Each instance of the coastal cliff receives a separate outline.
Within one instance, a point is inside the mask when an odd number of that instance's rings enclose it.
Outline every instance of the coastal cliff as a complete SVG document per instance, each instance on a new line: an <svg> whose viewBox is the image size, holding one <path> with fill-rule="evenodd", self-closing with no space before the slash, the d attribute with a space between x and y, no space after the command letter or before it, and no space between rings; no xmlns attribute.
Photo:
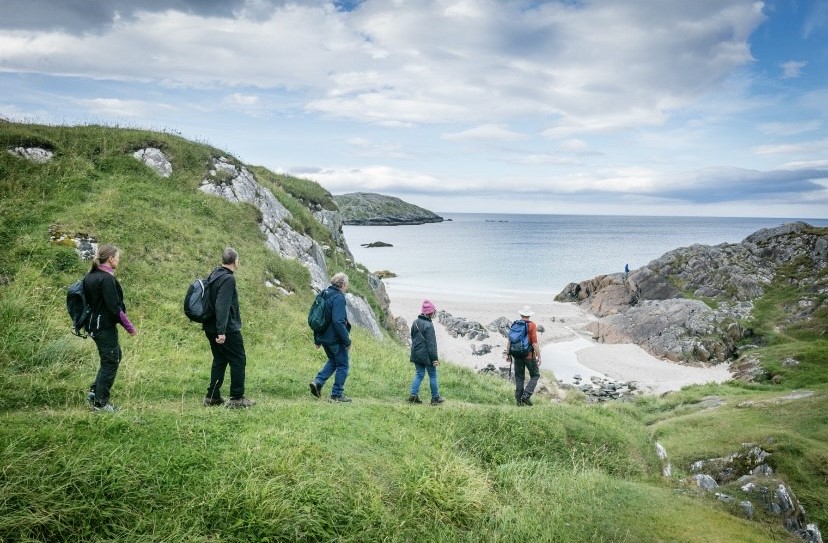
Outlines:
<svg viewBox="0 0 828 543"><path fill-rule="evenodd" d="M739 243L712 246L698 245L673 250L628 274L601 275L589 280L570 284L556 297L557 301L574 302L599 318L587 327L596 340L609 343L635 343L657 357L690 364L716 364L737 359L743 351L766 340L763 334L752 326L754 309L769 290L786 289L787 295L778 310L784 312L783 325L805 324L828 311L825 294L828 290L828 228L816 228L802 221L756 232Z"/></svg>
<svg viewBox="0 0 828 543"><path fill-rule="evenodd" d="M442 222L444 219L435 213L404 201L398 198L374 193L357 192L333 196L346 225L416 225L429 223Z"/></svg>

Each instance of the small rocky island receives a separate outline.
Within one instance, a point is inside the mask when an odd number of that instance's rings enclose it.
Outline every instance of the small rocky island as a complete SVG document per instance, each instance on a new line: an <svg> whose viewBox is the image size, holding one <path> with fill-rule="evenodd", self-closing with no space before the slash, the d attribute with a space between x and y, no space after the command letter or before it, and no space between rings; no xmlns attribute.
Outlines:
<svg viewBox="0 0 828 543"><path fill-rule="evenodd" d="M445 219L434 213L395 197L372 193L358 192L332 196L339 209L345 225L375 226L408 225L416 225L441 222Z"/></svg>

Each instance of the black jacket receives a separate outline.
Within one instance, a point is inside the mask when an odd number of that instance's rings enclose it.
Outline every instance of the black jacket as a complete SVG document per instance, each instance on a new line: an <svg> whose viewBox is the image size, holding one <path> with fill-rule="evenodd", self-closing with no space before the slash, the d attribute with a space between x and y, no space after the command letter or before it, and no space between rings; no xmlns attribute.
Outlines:
<svg viewBox="0 0 828 543"><path fill-rule="evenodd" d="M411 330L411 349L410 360L412 363L429 366L438 359L436 336L431 319L423 315L419 315L412 325Z"/></svg>
<svg viewBox="0 0 828 543"><path fill-rule="evenodd" d="M242 323L239 309L238 296L235 278L232 271L225 267L219 266L213 270L208 278L208 287L210 302L214 310L213 315L203 323L203 329L210 334L223 335L228 333L241 331Z"/></svg>
<svg viewBox="0 0 828 543"><path fill-rule="evenodd" d="M97 268L84 276L83 287L87 302L91 309L90 324L88 330L92 335L97 331L113 327L120 323L120 312L126 310L122 288L115 276L103 270Z"/></svg>

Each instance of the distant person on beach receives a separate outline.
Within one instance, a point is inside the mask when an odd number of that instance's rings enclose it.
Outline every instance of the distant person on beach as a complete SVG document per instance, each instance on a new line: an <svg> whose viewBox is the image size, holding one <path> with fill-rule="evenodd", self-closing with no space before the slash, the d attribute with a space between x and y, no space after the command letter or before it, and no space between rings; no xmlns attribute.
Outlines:
<svg viewBox="0 0 828 543"><path fill-rule="evenodd" d="M512 359L515 372L515 397L517 406L532 406L531 397L540 378L539 368L541 364L541 359L537 336L537 325L529 319L534 314L529 306L524 306L519 311L520 320L513 322L512 330L521 327L521 319L525 325L525 339L528 343L526 354L518 354L520 348L512 343L512 331L507 341L506 354L506 360ZM526 369L531 378L524 388Z"/></svg>
<svg viewBox="0 0 828 543"><path fill-rule="evenodd" d="M334 374L334 383L331 390L330 401L335 402L351 402L352 400L344 394L344 387L349 371L349 351L351 344L350 334L351 326L347 319L345 294L349 286L349 280L347 275L341 272L336 274L331 278L330 285L323 293L325 300L325 310L329 317L329 326L322 332L314 332L314 342L317 348L322 347L327 355L327 360L314 379L309 384L311 393L317 398L321 397L321 391L326 381Z"/></svg>
<svg viewBox="0 0 828 543"><path fill-rule="evenodd" d="M84 294L91 310L88 331L95 343L100 357L100 364L95 381L91 385L87 398L93 410L113 412L119 409L110 403L110 392L115 380L122 357L122 351L119 344L117 325L120 324L131 336L135 336L136 329L127 316L122 287L115 277L115 273L120 261L120 250L113 245L105 244L99 247L90 271L83 279Z"/></svg>
<svg viewBox="0 0 828 543"><path fill-rule="evenodd" d="M220 392L228 365L230 366L230 397L225 406L229 408L247 408L255 405L255 401L245 397L246 355L241 329L242 325L239 308L238 294L234 272L239 268L239 254L232 248L226 248L222 255L222 265L215 268L208 278L210 301L214 310L212 315L202 326L210 345L213 358L210 381L204 401L205 406L216 406L226 404Z"/></svg>
<svg viewBox="0 0 828 543"><path fill-rule="evenodd" d="M625 264L624 271L624 278L625 280L628 276L629 272L629 265L627 264Z"/></svg>
<svg viewBox="0 0 828 543"><path fill-rule="evenodd" d="M443 397L439 395L437 369L440 363L438 359L436 337L432 319L436 311L434 304L428 300L424 300L421 307L421 313L413 323L411 329L411 347L410 360L415 366L415 374L410 391L409 402L418 404L422 403L418 393L423 379L426 372L428 372L431 396L431 405L438 405L445 402Z"/></svg>

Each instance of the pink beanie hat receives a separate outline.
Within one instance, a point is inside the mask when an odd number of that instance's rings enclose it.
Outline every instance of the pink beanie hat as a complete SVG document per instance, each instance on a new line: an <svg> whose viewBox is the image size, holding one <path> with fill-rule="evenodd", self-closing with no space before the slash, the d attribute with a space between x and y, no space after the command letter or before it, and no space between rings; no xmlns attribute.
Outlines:
<svg viewBox="0 0 828 543"><path fill-rule="evenodd" d="M428 300L424 300L422 304L421 312L423 315L427 315L435 312L436 308L432 302Z"/></svg>

